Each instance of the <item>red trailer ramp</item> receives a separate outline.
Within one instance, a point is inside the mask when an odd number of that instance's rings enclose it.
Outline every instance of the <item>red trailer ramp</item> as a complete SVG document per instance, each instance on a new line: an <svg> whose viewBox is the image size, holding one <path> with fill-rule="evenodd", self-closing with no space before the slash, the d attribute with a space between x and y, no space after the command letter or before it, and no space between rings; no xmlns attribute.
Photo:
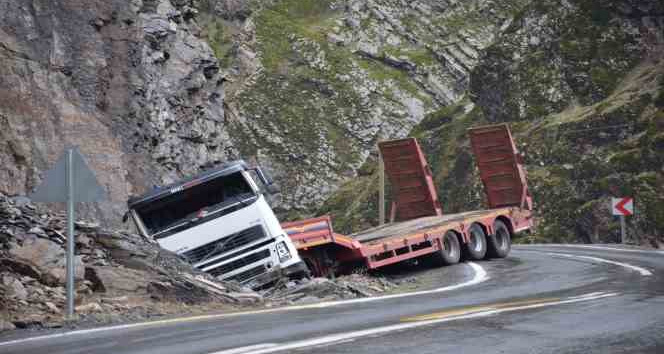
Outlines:
<svg viewBox="0 0 664 354"><path fill-rule="evenodd" d="M378 144L385 167L385 171L390 183L392 192L392 201L390 213L390 222L403 221L426 216L442 215L442 210L433 181L432 172L415 138L406 138L397 140L385 141Z"/></svg>
<svg viewBox="0 0 664 354"><path fill-rule="evenodd" d="M497 208L515 206L523 209L532 210L532 198L528 189L525 171L522 164L522 158L513 141L511 133L507 124L500 124L469 129L471 145L484 187L490 208Z"/></svg>

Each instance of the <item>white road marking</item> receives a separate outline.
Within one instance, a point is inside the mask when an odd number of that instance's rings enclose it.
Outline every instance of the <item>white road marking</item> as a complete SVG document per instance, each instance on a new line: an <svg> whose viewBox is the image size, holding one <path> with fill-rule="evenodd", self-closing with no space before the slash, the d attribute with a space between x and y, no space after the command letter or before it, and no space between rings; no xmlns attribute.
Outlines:
<svg viewBox="0 0 664 354"><path fill-rule="evenodd" d="M154 321L81 330L70 331L66 332L20 339L3 342L0 342L0 347L35 341L53 339L71 336L89 334L99 332L120 330L176 323L225 318L247 315L297 310L313 308L324 308L343 305L376 301L398 298L438 293L450 291L478 284L490 279L483 267L473 262L468 262L474 273L473 278L465 282L435 289L406 293L356 299L324 302L305 305L291 306L279 308L210 315L205 315Z"/></svg>
<svg viewBox="0 0 664 354"><path fill-rule="evenodd" d="M643 276L652 276L653 274L652 272L644 268L625 263L610 260L602 258L587 256L569 254L561 253L554 253L550 252L547 254L554 256L560 256L570 258L575 258L589 260L597 262L611 264L616 265L633 270L639 272Z"/></svg>
<svg viewBox="0 0 664 354"><path fill-rule="evenodd" d="M353 340L361 337L381 335L386 333L411 329L426 326L459 320L490 316L502 313L574 303L593 300L610 297L618 295L617 293L591 293L556 301L498 309L494 309L462 315L438 319L404 323L363 330L334 334L311 339L289 342L275 345L262 349L251 351L251 354L265 354L308 347L318 346L345 341ZM228 354L223 351L221 352L214 352L208 354ZM237 350L245 349L251 347L242 347Z"/></svg>
<svg viewBox="0 0 664 354"><path fill-rule="evenodd" d="M450 291L481 283L489 279L489 278L484 268L477 264L472 262L466 263L473 269L474 275L471 280L461 283L444 287L428 290L380 296L337 301L324 302L307 305L288 307L293 309L310 308L322 308L347 304L362 303L397 298L437 293Z"/></svg>
<svg viewBox="0 0 664 354"><path fill-rule="evenodd" d="M278 345L274 343L263 343L265 344L260 344L242 347L226 350L215 352L215 354L237 354L254 353L256 350L267 349Z"/></svg>
<svg viewBox="0 0 664 354"><path fill-rule="evenodd" d="M602 250L606 250L622 252L644 253L649 254L660 254L664 255L664 251L658 250L649 250L633 249L619 248L606 246L584 245L577 245L561 244L559 245L549 245L547 246L559 247L578 248L593 249Z"/></svg>

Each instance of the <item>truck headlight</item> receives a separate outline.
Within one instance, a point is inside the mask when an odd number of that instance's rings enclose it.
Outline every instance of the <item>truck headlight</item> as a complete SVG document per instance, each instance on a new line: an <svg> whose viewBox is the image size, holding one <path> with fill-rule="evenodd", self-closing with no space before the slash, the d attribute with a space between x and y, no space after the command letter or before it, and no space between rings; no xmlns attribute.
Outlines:
<svg viewBox="0 0 664 354"><path fill-rule="evenodd" d="M277 253L281 262L285 261L291 258L291 255L285 242L281 242L276 245L276 247Z"/></svg>

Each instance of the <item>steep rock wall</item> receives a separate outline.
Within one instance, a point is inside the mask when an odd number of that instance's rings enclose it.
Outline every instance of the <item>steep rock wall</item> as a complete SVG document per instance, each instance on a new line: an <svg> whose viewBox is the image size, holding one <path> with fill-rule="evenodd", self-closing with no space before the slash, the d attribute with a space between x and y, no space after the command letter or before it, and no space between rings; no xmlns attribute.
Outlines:
<svg viewBox="0 0 664 354"><path fill-rule="evenodd" d="M184 174L191 173L208 163L225 160L232 151L224 134L223 81L216 59L207 43L198 37L198 28L192 17L197 13L191 1L39 1L4 1L0 3L0 143L0 190L10 194L26 194L39 183L44 171L51 165L66 146L78 145L109 194L111 201L84 208L84 214L116 224L129 194L142 192L153 185L168 182Z"/></svg>

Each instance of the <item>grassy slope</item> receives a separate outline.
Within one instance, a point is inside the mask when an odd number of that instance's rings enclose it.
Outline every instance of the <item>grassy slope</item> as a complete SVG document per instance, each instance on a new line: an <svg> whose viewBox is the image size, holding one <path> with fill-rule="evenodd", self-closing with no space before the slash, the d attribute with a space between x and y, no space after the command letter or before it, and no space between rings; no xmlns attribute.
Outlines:
<svg viewBox="0 0 664 354"><path fill-rule="evenodd" d="M511 124L520 148L525 152L530 184L535 198L539 225L535 233L527 237L526 241L553 242L581 241L613 241L617 239L618 221L608 214L608 201L611 196L631 195L636 197L638 215L629 221L630 233L638 238L637 242L656 244L664 232L664 179L662 168L664 164L664 104L664 61L640 60L639 52L633 52L634 38L624 35L620 27L606 21L605 13L591 8L563 18L554 25L566 30L554 34L553 47L532 50L517 69L518 82L498 82L515 89L503 98L509 103L510 98L526 102L522 117L518 112L501 118ZM419 138L435 174L440 197L445 209L451 212L481 207L483 196L477 193L479 185L465 134L466 127L488 122L487 114L481 105L466 114L462 102L429 115L411 134ZM367 187L376 175L370 175L361 179L349 182L336 197L331 199L323 210L337 216L339 228L355 229L376 223L376 193L359 195L353 192ZM569 83L562 100L555 101L543 96L557 80ZM511 57L510 46L499 44L489 50L489 58ZM553 50L564 59L564 68L552 66L546 50ZM345 205L359 205L362 197L371 209L359 211L343 209ZM479 80L489 74L480 68L473 73ZM552 10L539 4L535 11L546 12ZM504 40L518 42L512 35ZM515 72L506 72L512 78Z"/></svg>

